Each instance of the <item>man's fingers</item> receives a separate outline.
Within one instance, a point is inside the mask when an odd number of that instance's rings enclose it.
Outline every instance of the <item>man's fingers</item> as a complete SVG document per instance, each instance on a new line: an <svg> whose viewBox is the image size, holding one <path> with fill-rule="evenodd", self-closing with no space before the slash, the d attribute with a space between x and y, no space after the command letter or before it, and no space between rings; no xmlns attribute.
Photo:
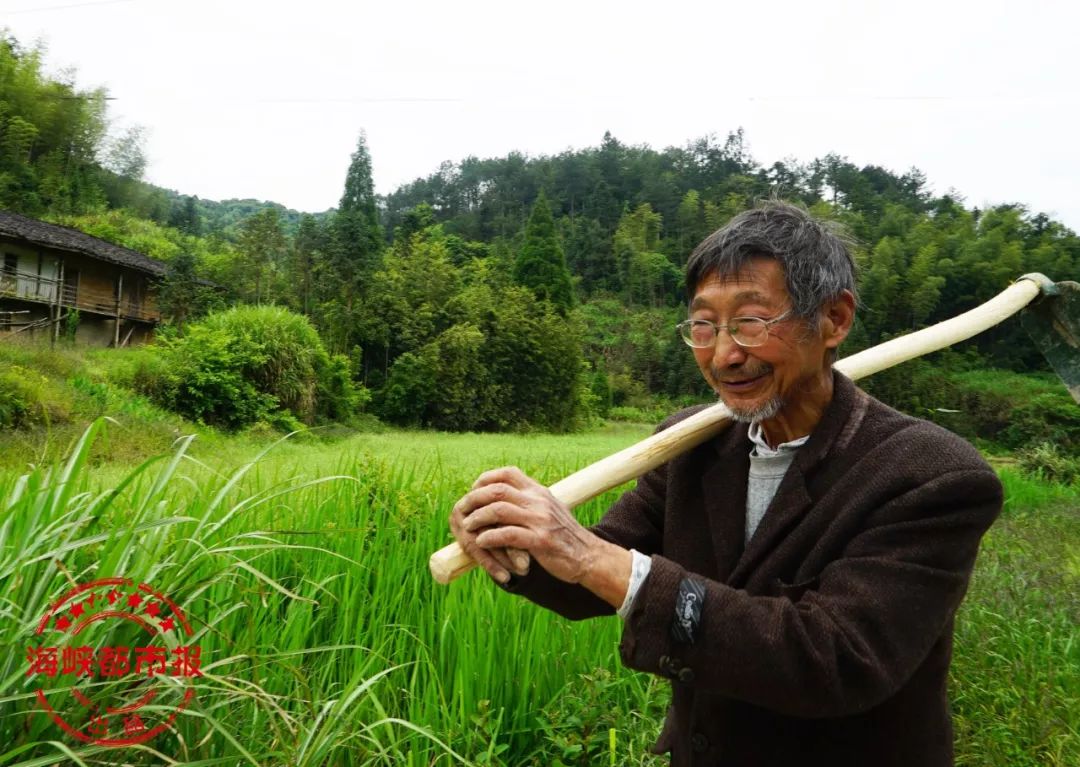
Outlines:
<svg viewBox="0 0 1080 767"><path fill-rule="evenodd" d="M502 568L510 572L516 572L517 568L515 563L513 563L509 554L505 549L486 549L487 553L495 559Z"/></svg>
<svg viewBox="0 0 1080 767"><path fill-rule="evenodd" d="M497 582L505 584L509 579L510 573L518 570L517 564L511 560L508 553L501 549L488 550L478 546L475 541L476 535L463 529L463 509L468 507L460 500L455 506L449 518L449 525L454 536L465 553L469 556Z"/></svg>
<svg viewBox="0 0 1080 767"><path fill-rule="evenodd" d="M506 551L514 567L512 569L517 575L522 576L527 575L531 562L531 558L528 552L520 549L512 548L508 548Z"/></svg>
<svg viewBox="0 0 1080 767"><path fill-rule="evenodd" d="M527 575L531 560L528 553L520 550L499 548L485 549L476 545L473 550L476 554L474 558L494 579L504 584L503 575L507 573L511 573L521 576ZM487 564L483 561L490 558ZM494 560L493 566L490 560Z"/></svg>
<svg viewBox="0 0 1080 767"><path fill-rule="evenodd" d="M532 479L516 466L507 466L485 472L473 483L472 488L475 489L495 483L505 483L520 489L526 489L539 483Z"/></svg>
<svg viewBox="0 0 1080 767"><path fill-rule="evenodd" d="M537 534L527 528L512 526L501 526L488 529L478 535L476 539L476 545L484 549L507 548L515 548L521 550L530 550L536 546L538 542Z"/></svg>
<svg viewBox="0 0 1080 767"><path fill-rule="evenodd" d="M465 519L461 525L466 532L477 532L481 529L497 525L505 525L524 524L529 514L528 510L519 505L504 501L498 501L486 505L471 512Z"/></svg>
<svg viewBox="0 0 1080 767"><path fill-rule="evenodd" d="M475 543L463 543L462 548L472 558L497 582L504 584L509 581L511 568L503 566L496 558L493 551L486 550ZM503 551L498 552L505 556Z"/></svg>
<svg viewBox="0 0 1080 767"><path fill-rule="evenodd" d="M460 518L466 517L479 508L498 501L505 500L521 503L525 500L525 496L518 490L511 485L504 483L495 483L490 485L482 486L471 490L459 499L452 510L451 521L456 516Z"/></svg>
<svg viewBox="0 0 1080 767"><path fill-rule="evenodd" d="M515 547L494 545L485 547L478 544L476 533L486 528L497 528L502 525L521 524L532 500L523 490L543 487L515 467L509 466L486 472L479 477L471 490L456 503L450 515L449 524L454 535L467 553L498 582L506 584L510 574L526 575L531 564L531 557L523 544Z"/></svg>

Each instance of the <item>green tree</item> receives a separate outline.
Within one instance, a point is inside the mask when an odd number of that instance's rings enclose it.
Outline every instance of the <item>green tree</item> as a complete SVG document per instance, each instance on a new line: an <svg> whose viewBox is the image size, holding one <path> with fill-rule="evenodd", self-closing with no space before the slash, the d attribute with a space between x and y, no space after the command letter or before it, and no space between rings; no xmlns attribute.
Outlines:
<svg viewBox="0 0 1080 767"><path fill-rule="evenodd" d="M98 156L103 151L107 125L104 90L78 90L74 83L74 72L68 71L55 78L46 77L43 70L44 47L25 48L6 32L0 32L0 207L36 216L48 213L78 214L100 206L105 202Z"/></svg>
<svg viewBox="0 0 1080 767"><path fill-rule="evenodd" d="M691 252L709 233L705 207L698 192L692 189L684 195L677 211L677 218L676 235L674 239L674 256L679 266L684 266Z"/></svg>
<svg viewBox="0 0 1080 767"><path fill-rule="evenodd" d="M483 429L501 429L528 426L556 431L565 431L576 428L582 415L582 395L586 387L581 341L584 330L575 311L564 315L548 301L537 302L530 289L514 286L497 291L489 284L476 284L462 291L452 302L451 311L481 330L484 335L484 354L491 390L484 399L491 405L480 421Z"/></svg>
<svg viewBox="0 0 1080 767"><path fill-rule="evenodd" d="M377 212L372 175L372 164L365 134L361 132L346 175L345 187L338 210L332 219L329 244L319 277L319 303L317 315L330 345L337 351L345 351L364 342L359 329L365 324L365 300L370 276L379 268L383 250L383 238Z"/></svg>
<svg viewBox="0 0 1080 767"><path fill-rule="evenodd" d="M117 175L133 181L138 181L142 179L147 165L147 159L145 153L145 129L140 126L132 126L118 136L108 141L105 148L102 166Z"/></svg>
<svg viewBox="0 0 1080 767"><path fill-rule="evenodd" d="M291 304L305 315L311 315L313 310L315 289L314 280L320 263L325 257L327 242L326 232L315 217L305 213L301 218L297 232L291 243L291 255L289 271L289 281Z"/></svg>
<svg viewBox="0 0 1080 767"><path fill-rule="evenodd" d="M358 332L364 339L370 352L367 356L369 368L387 375L390 362L403 353L417 350L429 343L458 320L450 310L449 303L461 288L461 274L450 259L449 238L442 231L441 226L435 225L413 235L407 240L399 238L384 259L382 268L371 276L367 291L367 301Z"/></svg>
<svg viewBox="0 0 1080 767"><path fill-rule="evenodd" d="M524 242L515 261L514 276L517 283L530 289L538 299L550 301L563 314L573 306L573 291L572 282L558 238L554 222L546 196L541 192L534 205L525 229Z"/></svg>
<svg viewBox="0 0 1080 767"><path fill-rule="evenodd" d="M180 253L173 259L159 288L158 304L163 316L168 319L182 332L184 326L191 318L199 316L203 310L206 299L204 295L205 288L200 285L196 270L196 258L187 250Z"/></svg>
<svg viewBox="0 0 1080 767"><path fill-rule="evenodd" d="M386 388L383 413L393 420L405 424L422 425L445 430L461 431L481 427L485 416L489 415L492 409L486 400L490 392L487 370L485 366L484 336L474 325L458 324L449 328L414 353L405 354L396 362Z"/></svg>
<svg viewBox="0 0 1080 767"><path fill-rule="evenodd" d="M869 256L869 265L864 274L863 281L863 302L862 321L871 340L876 341L898 328L895 319L898 313L904 276L904 261L901 242L894 238L888 237L883 239L876 244Z"/></svg>
<svg viewBox="0 0 1080 767"><path fill-rule="evenodd" d="M913 329L923 326L935 311L941 298L941 291L947 280L938 272L952 264L939 258L937 245L929 244L919 250L912 262L912 265L906 276L906 288L905 293L911 309L911 325Z"/></svg>
<svg viewBox="0 0 1080 767"><path fill-rule="evenodd" d="M580 291L586 296L605 290L617 291L620 285L613 255L611 238L605 232L602 226L596 219L586 216L568 217L559 218L559 226L568 267L574 279L580 279Z"/></svg>
<svg viewBox="0 0 1080 767"><path fill-rule="evenodd" d="M614 252L619 271L622 276L623 296L630 304L656 307L673 303L677 300L676 292L681 279L681 271L663 254L660 236L662 225L662 217L653 211L651 205L646 203L639 206L632 212L623 213L614 237Z"/></svg>
<svg viewBox="0 0 1080 767"><path fill-rule="evenodd" d="M202 230L201 217L198 208L198 201L195 196L185 195L172 202L169 218L169 225L188 235L199 236Z"/></svg>
<svg viewBox="0 0 1080 767"><path fill-rule="evenodd" d="M273 302L273 281L279 276L287 244L279 212L274 208L268 208L242 221L239 242L240 259L237 265L239 272L237 285L244 285L243 296L254 303Z"/></svg>

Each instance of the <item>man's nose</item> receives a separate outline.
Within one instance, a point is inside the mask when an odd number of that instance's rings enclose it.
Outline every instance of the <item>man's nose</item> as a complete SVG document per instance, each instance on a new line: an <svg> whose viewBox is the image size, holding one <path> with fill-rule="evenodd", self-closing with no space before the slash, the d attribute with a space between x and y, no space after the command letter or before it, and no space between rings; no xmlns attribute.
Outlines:
<svg viewBox="0 0 1080 767"><path fill-rule="evenodd" d="M747 355L746 349L735 342L729 333L722 331L717 334L713 351L713 365L721 368L737 366L745 362Z"/></svg>

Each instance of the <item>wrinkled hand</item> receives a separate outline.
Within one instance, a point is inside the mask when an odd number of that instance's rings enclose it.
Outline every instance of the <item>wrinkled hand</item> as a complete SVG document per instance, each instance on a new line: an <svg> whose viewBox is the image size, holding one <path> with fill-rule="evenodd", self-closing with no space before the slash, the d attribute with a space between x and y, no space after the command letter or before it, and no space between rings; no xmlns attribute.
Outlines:
<svg viewBox="0 0 1080 767"><path fill-rule="evenodd" d="M504 547L483 548L476 543L479 532L465 528L465 518L475 508L468 505L466 501L469 497L468 493L454 507L449 518L449 525L456 540L463 550L497 582L505 584L512 573L522 576L528 573L531 560L527 552L516 548ZM478 490L483 476L472 485L472 491Z"/></svg>
<svg viewBox="0 0 1080 767"><path fill-rule="evenodd" d="M566 505L553 496L547 488L514 467L505 467L482 474L473 485L473 489L456 504L450 518L450 526L460 545L498 582L507 582L509 571L519 572L498 557L503 551L525 550L556 578L571 583L581 583L590 571L597 545L605 543L577 522Z"/></svg>

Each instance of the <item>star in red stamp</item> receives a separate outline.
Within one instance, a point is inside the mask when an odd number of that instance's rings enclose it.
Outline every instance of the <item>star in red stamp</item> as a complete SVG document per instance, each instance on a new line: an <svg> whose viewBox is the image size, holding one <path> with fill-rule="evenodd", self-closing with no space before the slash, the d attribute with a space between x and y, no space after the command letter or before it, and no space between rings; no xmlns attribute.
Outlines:
<svg viewBox="0 0 1080 767"><path fill-rule="evenodd" d="M172 600L148 586L125 578L108 578L76 586L57 601L40 620L32 643L26 649L26 676L33 678L40 707L67 733L82 742L106 746L127 746L146 742L168 728L195 697L194 678L202 676L201 648L193 642L193 632L185 615Z"/></svg>

